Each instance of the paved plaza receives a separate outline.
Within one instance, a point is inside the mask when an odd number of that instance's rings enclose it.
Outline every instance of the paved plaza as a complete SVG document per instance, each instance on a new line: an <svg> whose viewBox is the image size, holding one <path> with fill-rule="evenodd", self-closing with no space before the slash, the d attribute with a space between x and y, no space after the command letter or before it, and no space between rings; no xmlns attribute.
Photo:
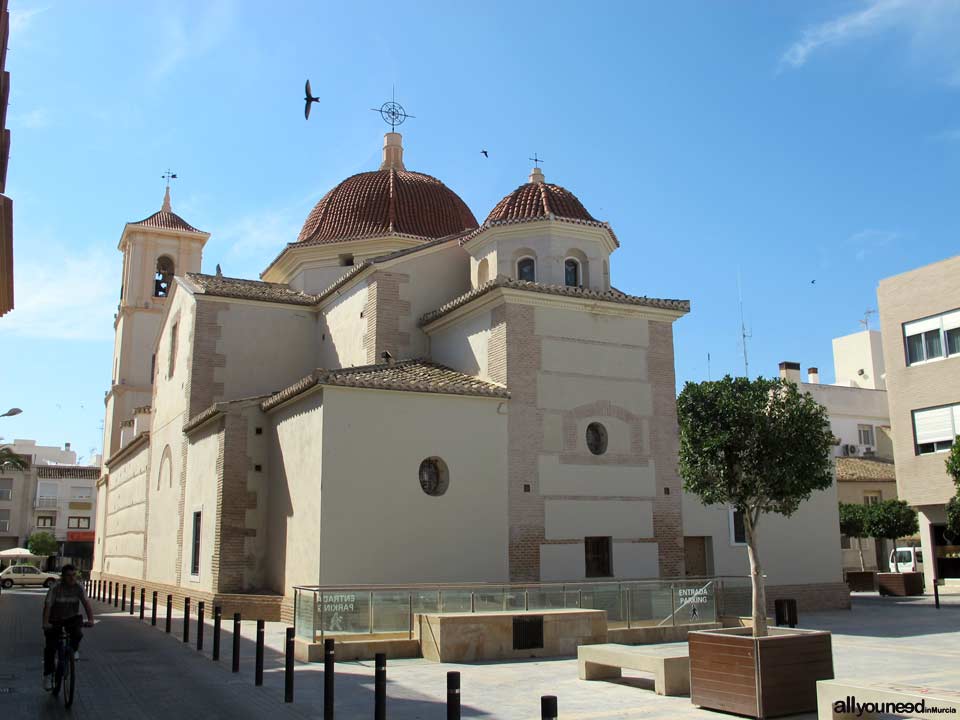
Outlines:
<svg viewBox="0 0 960 720"><path fill-rule="evenodd" d="M101 603L93 604L101 622L85 634L78 674L78 695L73 709L69 712L40 689L41 634L39 627L43 591L13 590L0 595L0 717L5 720L47 718L204 718L321 718L323 674L321 665L296 664L295 703L283 704L282 624L268 623L264 687L253 686L254 623L243 623L241 673L230 673L231 623L224 623L221 662L211 662L212 623L207 625L203 653L195 651L195 622L189 645L182 643L182 623L176 617L170 637L163 632L161 618L156 629L146 622ZM422 660L393 660L388 665L388 717L394 720L445 718L445 674L449 669L462 672L463 718L539 719L539 696L546 694L558 695L561 719L633 718L653 719L733 717L694 708L687 698L654 695L652 676L627 672L621 681L586 682L578 680L575 659L442 666ZM801 626L833 631L836 677L960 689L960 595L944 595L941 610L934 609L931 598L896 599L856 594L853 610L806 614ZM337 664L337 718L370 718L373 713L373 662L351 662Z"/></svg>

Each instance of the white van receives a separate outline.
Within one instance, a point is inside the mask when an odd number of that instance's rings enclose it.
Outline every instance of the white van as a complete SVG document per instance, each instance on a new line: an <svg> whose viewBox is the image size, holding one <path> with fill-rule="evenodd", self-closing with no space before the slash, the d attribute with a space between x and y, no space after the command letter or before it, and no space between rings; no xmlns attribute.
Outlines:
<svg viewBox="0 0 960 720"><path fill-rule="evenodd" d="M890 572L923 572L923 562L922 551L920 547L899 547L890 552L889 561Z"/></svg>

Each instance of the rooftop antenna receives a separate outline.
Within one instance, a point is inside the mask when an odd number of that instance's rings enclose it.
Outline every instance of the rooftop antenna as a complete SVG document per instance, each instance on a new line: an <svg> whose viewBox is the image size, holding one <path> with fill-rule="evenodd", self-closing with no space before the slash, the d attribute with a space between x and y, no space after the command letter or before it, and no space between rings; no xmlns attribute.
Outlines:
<svg viewBox="0 0 960 720"><path fill-rule="evenodd" d="M707 354L707 365L708 377L708 381L711 381L711 356L709 352Z"/></svg>
<svg viewBox="0 0 960 720"><path fill-rule="evenodd" d="M752 337L752 333L747 332L744 319L742 287L740 269L738 268L737 280L738 288L739 306L741 325L740 331L745 373L745 377L749 378L749 368L748 355L747 340Z"/></svg>
<svg viewBox="0 0 960 720"><path fill-rule="evenodd" d="M414 116L407 114L402 106L395 101L395 87L392 91L392 99L382 104L380 108L371 109L372 111L380 113L382 119L391 126L391 132L395 132L396 127L402 124L408 118L416 118Z"/></svg>
<svg viewBox="0 0 960 720"><path fill-rule="evenodd" d="M873 309L867 309L864 313L864 318L858 321L863 326L865 330L869 331L870 327L870 316L877 313L877 311Z"/></svg>

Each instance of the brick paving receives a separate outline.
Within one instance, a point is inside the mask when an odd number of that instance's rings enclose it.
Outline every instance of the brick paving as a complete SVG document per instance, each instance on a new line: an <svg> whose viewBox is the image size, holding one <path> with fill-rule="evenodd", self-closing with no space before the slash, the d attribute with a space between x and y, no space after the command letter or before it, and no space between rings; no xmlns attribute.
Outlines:
<svg viewBox="0 0 960 720"><path fill-rule="evenodd" d="M267 623L265 687L253 686L255 622L243 622L240 674L230 673L231 622L224 622L220 663L211 662L212 624L208 614L203 653L195 651L196 621L191 623L191 643L183 644L181 615L175 613L171 636L165 635L162 606L156 629L149 625L149 606L145 622L102 603L94 603L100 623L86 634L81 654L77 700L69 715L75 718L263 718L321 718L323 674L321 665L296 664L295 704L284 705L282 658L284 627L281 623ZM557 694L563 720L714 718L734 717L695 708L687 698L661 697L652 693L652 676L629 672L618 682L586 682L578 680L575 659L459 665L441 665L417 659L389 661L388 716L391 720L440 720L445 717L445 676L448 669L462 672L463 718L538 719L540 695ZM800 618L804 627L832 630L837 678L896 682L960 690L960 594L944 594L941 610L932 608L932 598L898 599L856 594L853 610L810 613ZM7 720L69 717L61 705L40 689L41 634L38 626L43 591L15 590L0 595L0 688L12 688L12 692L0 692L0 718ZM373 662L337 663L337 719L371 718L373 711ZM815 714L796 717L812 720Z"/></svg>

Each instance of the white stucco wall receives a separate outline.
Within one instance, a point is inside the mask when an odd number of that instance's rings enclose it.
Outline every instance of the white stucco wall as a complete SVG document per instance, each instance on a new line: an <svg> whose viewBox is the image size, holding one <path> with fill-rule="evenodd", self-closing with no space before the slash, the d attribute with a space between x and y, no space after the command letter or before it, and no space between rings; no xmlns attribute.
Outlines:
<svg viewBox="0 0 960 720"><path fill-rule="evenodd" d="M367 364L366 350L363 339L367 329L367 318L362 316L365 310L368 296L368 287L366 281L358 281L355 285L348 287L338 297L323 308L323 317L319 320L318 357L317 366L324 368L336 368L358 366Z"/></svg>
<svg viewBox="0 0 960 720"><path fill-rule="evenodd" d="M817 492L790 518L771 514L762 516L758 526L760 560L769 585L842 582L837 490L835 484L826 490ZM728 507L722 506L705 506L694 496L683 493L683 527L685 536L707 536L712 537L713 575L746 575L749 571L746 545L732 545Z"/></svg>
<svg viewBox="0 0 960 720"><path fill-rule="evenodd" d="M221 329L216 351L227 358L225 366L216 369L214 378L223 384L223 399L231 400L265 394L281 390L308 374L316 367L316 346L317 314L311 310L276 304L230 301L216 316ZM223 301L218 297L215 302Z"/></svg>
<svg viewBox="0 0 960 720"><path fill-rule="evenodd" d="M461 322L447 326L431 334L430 339L430 356L434 361L468 374L490 381L489 372L489 346L491 330L491 313L487 311L469 316Z"/></svg>
<svg viewBox="0 0 960 720"><path fill-rule="evenodd" d="M506 478L506 404L497 399L355 389L326 388L324 414L322 535L320 572L323 583L378 583L504 581L507 577L508 520ZM420 487L418 474L421 461L434 455L442 458L449 468L449 489L440 497L427 496Z"/></svg>
<svg viewBox="0 0 960 720"><path fill-rule="evenodd" d="M324 421L324 392L316 391L290 405L277 409L270 414L270 489L267 512L269 520L267 535L267 583L272 591L292 595L294 584L315 585L320 582L321 482L327 471L322 464Z"/></svg>
<svg viewBox="0 0 960 720"><path fill-rule="evenodd" d="M95 568L107 573L135 578L143 577L146 522L146 499L150 450L147 445L118 464L109 468L108 482L98 495L97 542L95 546Z"/></svg>
<svg viewBox="0 0 960 720"><path fill-rule="evenodd" d="M601 582L608 582L611 578L585 578L584 547L582 543L574 544L542 545L540 550L541 554L541 581L546 582L566 582L579 580ZM653 542L645 543L618 542L613 540L611 550L612 569L615 578L637 579L659 577L658 552L658 544Z"/></svg>
<svg viewBox="0 0 960 720"><path fill-rule="evenodd" d="M216 471L220 448L222 420L215 420L208 425L195 431L189 436L184 494L184 512L182 532L183 546L181 561L181 584L186 587L193 587L206 591L215 591L212 582L212 565L216 520L217 498L217 480ZM201 512L200 568L197 575L191 575L193 531L193 512Z"/></svg>

